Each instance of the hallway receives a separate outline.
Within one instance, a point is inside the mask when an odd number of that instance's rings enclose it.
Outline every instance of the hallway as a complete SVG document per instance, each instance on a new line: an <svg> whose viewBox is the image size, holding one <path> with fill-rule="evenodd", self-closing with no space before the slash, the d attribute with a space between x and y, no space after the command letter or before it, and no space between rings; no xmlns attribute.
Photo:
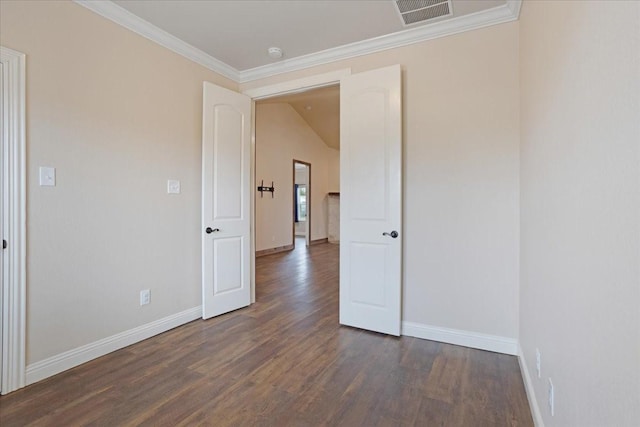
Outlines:
<svg viewBox="0 0 640 427"><path fill-rule="evenodd" d="M127 425L180 426L203 425L228 426L372 426L376 425L459 426L531 426L532 422L516 357L406 337L396 338L338 326L338 245L320 244L308 248L299 244L294 251L262 257L256 260L257 301L253 306L205 321L198 320L108 355L6 396L0 397L0 423L3 427L30 425L68 426L83 425L120 426Z"/></svg>

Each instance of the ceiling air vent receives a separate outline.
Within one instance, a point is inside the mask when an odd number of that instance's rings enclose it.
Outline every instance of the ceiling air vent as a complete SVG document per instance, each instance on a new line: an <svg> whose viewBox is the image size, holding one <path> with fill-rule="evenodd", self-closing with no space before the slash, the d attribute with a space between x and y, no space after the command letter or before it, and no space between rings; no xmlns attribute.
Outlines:
<svg viewBox="0 0 640 427"><path fill-rule="evenodd" d="M451 0L395 0L396 5L403 21L404 25L409 25L424 22L432 19L450 15L452 14Z"/></svg>

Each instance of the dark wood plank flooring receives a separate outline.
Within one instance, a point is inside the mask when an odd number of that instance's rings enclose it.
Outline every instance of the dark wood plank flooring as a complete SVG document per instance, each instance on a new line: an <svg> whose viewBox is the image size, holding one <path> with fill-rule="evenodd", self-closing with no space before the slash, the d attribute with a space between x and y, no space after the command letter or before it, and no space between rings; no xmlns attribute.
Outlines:
<svg viewBox="0 0 640 427"><path fill-rule="evenodd" d="M395 338L338 325L338 245L324 244L306 248L301 244L294 251L258 258L257 263L257 303L251 306L207 321L199 320L105 356L8 395L0 397L0 424L4 427L29 425L38 426L323 426L529 426L533 425L516 357L406 337Z"/></svg>

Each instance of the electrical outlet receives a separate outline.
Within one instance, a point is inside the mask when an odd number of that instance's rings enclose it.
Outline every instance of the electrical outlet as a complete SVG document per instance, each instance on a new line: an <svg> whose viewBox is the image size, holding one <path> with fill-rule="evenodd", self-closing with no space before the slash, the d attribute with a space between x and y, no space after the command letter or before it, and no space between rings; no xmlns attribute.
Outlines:
<svg viewBox="0 0 640 427"><path fill-rule="evenodd" d="M549 378L548 383L548 403L551 416L554 416L555 409L554 406L555 393L554 392L554 386L552 382L551 378Z"/></svg>
<svg viewBox="0 0 640 427"><path fill-rule="evenodd" d="M140 291L140 306L149 304L150 302L150 290L144 290Z"/></svg>
<svg viewBox="0 0 640 427"><path fill-rule="evenodd" d="M541 378L541 353L540 355L539 349L536 348L536 367L537 377L540 378Z"/></svg>

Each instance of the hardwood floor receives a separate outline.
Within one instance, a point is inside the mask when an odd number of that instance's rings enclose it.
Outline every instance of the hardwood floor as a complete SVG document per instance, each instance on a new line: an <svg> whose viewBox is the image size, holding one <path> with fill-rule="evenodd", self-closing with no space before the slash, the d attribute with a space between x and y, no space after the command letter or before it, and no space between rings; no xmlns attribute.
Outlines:
<svg viewBox="0 0 640 427"><path fill-rule="evenodd" d="M307 248L299 244L294 251L257 258L257 303L251 306L207 321L199 320L100 358L41 382L0 398L0 422L1 426L190 426L199 425L222 426L527 426L533 425L516 357L406 337L395 338L338 325L338 245L322 244Z"/></svg>

